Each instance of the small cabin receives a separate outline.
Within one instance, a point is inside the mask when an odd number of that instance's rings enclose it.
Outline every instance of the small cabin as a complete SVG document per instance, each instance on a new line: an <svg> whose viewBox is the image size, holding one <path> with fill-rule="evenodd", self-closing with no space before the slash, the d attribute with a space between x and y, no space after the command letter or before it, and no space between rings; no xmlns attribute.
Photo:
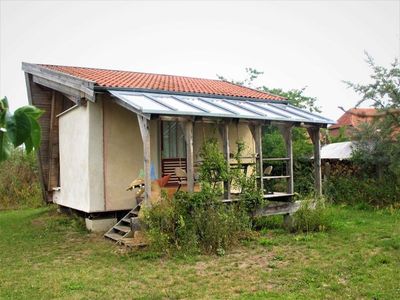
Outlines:
<svg viewBox="0 0 400 300"><path fill-rule="evenodd" d="M125 189L133 179L142 176L145 184L144 200L151 196L151 181L169 175L165 188L175 192L179 180L173 170L178 166L187 172L186 189L190 191L196 190L195 169L200 160L199 151L204 140L212 136L218 139L221 150L229 162L238 140L243 141L247 145L243 160L258 172L258 178L261 188L265 179L274 180L274 176L263 172L269 160L262 157L262 140L263 126L274 125L280 128L286 144L287 156L279 159L285 163L287 172L279 178L286 180L287 189L283 192L265 194L266 198L288 199L292 198L294 185L291 131L294 126L306 127L314 144L315 183L317 192L321 190L320 128L325 128L334 121L291 105L283 97L218 80L102 69L23 63L22 68L25 74L29 103L45 111L40 120L42 139L39 155L41 183L44 197L47 201L93 216L132 209L136 204L135 194ZM225 201L232 198L231 187L225 184Z"/></svg>

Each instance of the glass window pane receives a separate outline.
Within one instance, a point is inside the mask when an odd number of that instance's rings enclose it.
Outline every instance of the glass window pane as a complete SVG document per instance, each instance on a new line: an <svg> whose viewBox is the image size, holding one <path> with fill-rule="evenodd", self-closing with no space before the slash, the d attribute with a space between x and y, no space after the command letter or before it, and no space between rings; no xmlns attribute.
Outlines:
<svg viewBox="0 0 400 300"><path fill-rule="evenodd" d="M180 112L184 112L201 113L202 111L194 107L187 104L172 97L161 96L157 96L151 95L156 99L166 103L168 105L176 109Z"/></svg>
<svg viewBox="0 0 400 300"><path fill-rule="evenodd" d="M199 98L191 97L181 97L184 99L188 102L193 104L207 111L211 114L226 115L230 115L231 113L222 109L221 109L218 107L211 104L213 103L209 103L205 101L200 100Z"/></svg>
<svg viewBox="0 0 400 300"><path fill-rule="evenodd" d="M259 105L266 108L267 109L273 111L271 112L275 112L279 115L290 119L294 116L289 113L272 106L272 105L268 104L270 103L257 102L257 105Z"/></svg>
<svg viewBox="0 0 400 300"><path fill-rule="evenodd" d="M169 121L163 121L162 125L163 131L162 137L163 139L163 145L162 158L186 158L186 145L184 136L183 132L181 128L177 122Z"/></svg>
<svg viewBox="0 0 400 300"><path fill-rule="evenodd" d="M231 111L232 111L238 115L252 116L256 116L258 115L251 112L240 108L235 105L234 105L229 102L233 102L236 100L226 100L228 101L214 100L219 102L216 103L223 107L225 107Z"/></svg>
<svg viewBox="0 0 400 300"><path fill-rule="evenodd" d="M298 110L286 105L283 105L277 104L277 106L281 107L288 111L288 112L292 112L298 116L295 117L299 118L300 116L306 119L310 119L312 120L317 119L316 117L312 115L307 113L308 112Z"/></svg>
<svg viewBox="0 0 400 300"><path fill-rule="evenodd" d="M125 93L124 98L136 105L136 106L140 106L145 113L148 111L160 111L165 112L171 111L171 110L149 98L139 95L126 95Z"/></svg>
<svg viewBox="0 0 400 300"><path fill-rule="evenodd" d="M263 114L264 116L274 118L285 118L282 116L274 113L269 110L264 110L256 106L249 103L250 101L248 102L241 102L240 106L241 105L255 111ZM253 102L252 103L258 104L261 102ZM266 108L268 107L264 106L262 106Z"/></svg>

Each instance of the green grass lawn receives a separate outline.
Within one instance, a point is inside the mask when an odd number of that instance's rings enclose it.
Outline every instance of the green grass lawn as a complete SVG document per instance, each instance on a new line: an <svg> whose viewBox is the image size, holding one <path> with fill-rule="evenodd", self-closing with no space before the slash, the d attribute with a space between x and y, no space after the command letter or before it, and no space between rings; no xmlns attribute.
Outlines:
<svg viewBox="0 0 400 300"><path fill-rule="evenodd" d="M400 299L400 211L368 211L334 207L331 212L335 217L334 227L330 232L305 235L292 235L279 230L263 230L255 241L248 242L222 257L212 256L200 256L161 258L144 251L128 252L97 235L86 233L77 219L58 215L53 208L32 209L0 212L0 299L51 299L56 298L79 299L162 299L191 298L225 299L229 298L250 299L280 298L289 299L329 298L334 299Z"/></svg>

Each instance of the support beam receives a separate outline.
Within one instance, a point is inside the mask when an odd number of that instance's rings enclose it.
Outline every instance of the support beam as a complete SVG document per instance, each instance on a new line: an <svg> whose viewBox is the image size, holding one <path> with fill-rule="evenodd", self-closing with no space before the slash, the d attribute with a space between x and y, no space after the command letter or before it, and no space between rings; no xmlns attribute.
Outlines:
<svg viewBox="0 0 400 300"><path fill-rule="evenodd" d="M293 214L299 209L301 205L301 201L297 201L295 202L276 202L270 203L266 206L259 208L256 209L253 213L253 217L271 216L274 215L289 215Z"/></svg>
<svg viewBox="0 0 400 300"><path fill-rule="evenodd" d="M314 146L314 165L315 187L315 192L317 196L321 196L322 194L321 166L320 145L320 128L318 127L313 127L311 128L307 128L307 130L312 141Z"/></svg>
<svg viewBox="0 0 400 300"><path fill-rule="evenodd" d="M258 154L258 160L256 164L256 174L258 174L260 181L259 186L263 194L264 194L263 181L263 173L264 171L263 166L262 135L262 125L263 124L260 123L253 125L250 124L249 127L253 136L253 138L255 142L256 153Z"/></svg>
<svg viewBox="0 0 400 300"><path fill-rule="evenodd" d="M140 130L143 143L144 166L144 181L145 185L144 200L144 205L147 207L151 207L150 196L151 198L151 173L150 140L150 125L149 120L142 116L138 115L137 116Z"/></svg>
<svg viewBox="0 0 400 300"><path fill-rule="evenodd" d="M186 145L186 149L187 175L187 191L189 192L193 192L194 190L194 165L193 144L193 122L191 121L186 121L184 124L184 132Z"/></svg>
<svg viewBox="0 0 400 300"><path fill-rule="evenodd" d="M286 156L288 159L286 163L286 176L290 176L287 181L287 190L288 194L293 194L294 192L294 188L293 167L293 157L292 136L292 125L290 124L286 124L278 127L284 139L286 150Z"/></svg>
<svg viewBox="0 0 400 300"><path fill-rule="evenodd" d="M223 151L227 166L227 170L229 171L230 167L230 158L229 127L229 123L227 122L223 122L219 127L220 134L223 142ZM231 199L231 184L229 180L228 180L224 182L224 199L228 199L227 200Z"/></svg>

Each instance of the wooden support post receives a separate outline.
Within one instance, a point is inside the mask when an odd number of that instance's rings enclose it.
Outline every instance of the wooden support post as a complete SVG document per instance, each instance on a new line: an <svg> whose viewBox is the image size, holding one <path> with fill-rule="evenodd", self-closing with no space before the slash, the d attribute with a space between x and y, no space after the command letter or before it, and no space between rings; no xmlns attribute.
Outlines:
<svg viewBox="0 0 400 300"><path fill-rule="evenodd" d="M191 121L186 121L184 125L184 132L186 144L186 149L187 175L187 191L189 192L193 192L194 190L194 165L193 144L193 122Z"/></svg>
<svg viewBox="0 0 400 300"><path fill-rule="evenodd" d="M314 146L314 165L315 187L315 192L317 196L321 196L322 194L321 166L320 145L320 128L318 127L311 127L307 129Z"/></svg>
<svg viewBox="0 0 400 300"><path fill-rule="evenodd" d="M279 128L284 139L286 148L286 156L288 159L286 166L286 175L289 176L287 183L287 190L288 194L293 194L294 192L294 188L293 167L293 157L292 136L292 126L293 125L289 124L287 125L279 126Z"/></svg>
<svg viewBox="0 0 400 300"><path fill-rule="evenodd" d="M230 155L229 134L229 124L228 122L224 122L220 125L219 129L221 137L223 141L223 151L227 166L227 167L228 172L230 168ZM224 199L228 200L231 199L231 182L228 180L224 182Z"/></svg>
<svg viewBox="0 0 400 300"><path fill-rule="evenodd" d="M252 134L255 141L255 144L256 152L258 155L258 160L256 164L256 173L258 173L260 177L260 183L259 187L264 195L263 180L263 175L264 171L263 167L263 163L262 142L262 124L258 124L254 125L250 125L250 129Z"/></svg>
<svg viewBox="0 0 400 300"><path fill-rule="evenodd" d="M144 181L145 185L144 200L144 206L151 207L150 197L151 197L151 172L150 139L150 124L149 120L144 117L140 115L137 115L140 130L143 143L144 166Z"/></svg>

